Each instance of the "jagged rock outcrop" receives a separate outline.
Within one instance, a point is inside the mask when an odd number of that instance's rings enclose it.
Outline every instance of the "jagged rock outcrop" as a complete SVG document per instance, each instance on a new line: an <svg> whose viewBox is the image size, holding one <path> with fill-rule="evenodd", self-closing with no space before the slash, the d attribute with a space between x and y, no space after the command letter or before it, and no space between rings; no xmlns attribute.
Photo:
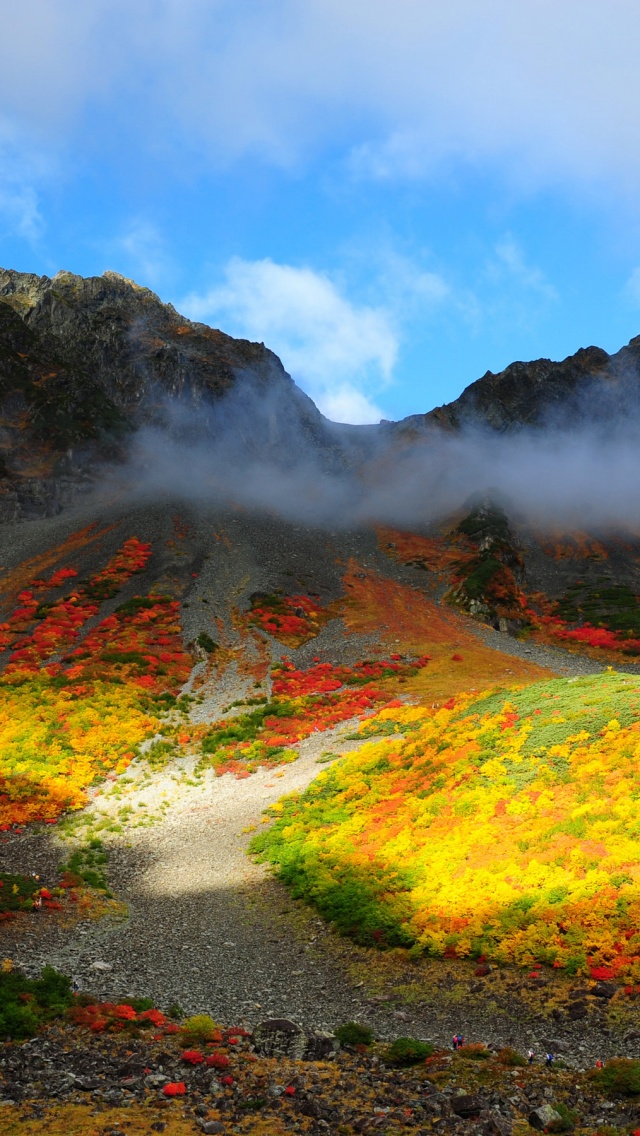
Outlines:
<svg viewBox="0 0 640 1136"><path fill-rule="evenodd" d="M221 435L245 451L285 465L311 450L328 469L342 466L347 449L311 401L295 384L276 355L261 344L235 339L203 324L190 322L149 290L111 271L88 279L64 271L51 278L0 269L0 521L55 512L84 485L94 464L123 457L128 434L145 424L157 424L173 430L199 431L213 442Z"/></svg>
<svg viewBox="0 0 640 1136"><path fill-rule="evenodd" d="M458 399L424 414L411 416L394 425L393 430L405 434L420 434L438 428L454 431L468 425L503 432L529 427L538 428L573 428L578 422L611 421L630 410L637 416L640 393L640 335L613 356L595 346L582 349L559 363L545 358L527 362L514 362L497 375L489 372L466 388Z"/></svg>

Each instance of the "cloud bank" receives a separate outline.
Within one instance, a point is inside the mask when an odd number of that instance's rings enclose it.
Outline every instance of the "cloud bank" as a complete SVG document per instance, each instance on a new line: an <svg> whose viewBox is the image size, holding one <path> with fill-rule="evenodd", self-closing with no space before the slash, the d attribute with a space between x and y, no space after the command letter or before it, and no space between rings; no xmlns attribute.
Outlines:
<svg viewBox="0 0 640 1136"><path fill-rule="evenodd" d="M227 0L99 0L31 1L23 5L1 0L3 36L0 42L0 104L26 129L48 134L84 129L87 113L92 111L99 142L132 132L143 147L184 145L216 165L250 152L282 167L294 167L323 149L348 155L354 173L369 178L427 177L444 163L501 164L520 185L608 181L633 189L640 179L640 151L637 146L640 87L637 47L640 30L640 8L631 0L487 0L482 4L469 0L274 0L239 6Z"/></svg>
<svg viewBox="0 0 640 1136"><path fill-rule="evenodd" d="M220 505L274 513L299 522L335 529L384 522L401 527L425 526L442 519L479 494L503 498L512 517L542 529L640 533L640 415L617 411L619 415L572 416L575 428L522 429L506 435L469 427L453 433L432 429L411 440L395 427L327 427L313 440L279 390L252 385L250 377L226 398L207 409L165 400L159 424L141 429L132 440L128 464L110 475L136 495L174 499L183 498L201 506Z"/></svg>

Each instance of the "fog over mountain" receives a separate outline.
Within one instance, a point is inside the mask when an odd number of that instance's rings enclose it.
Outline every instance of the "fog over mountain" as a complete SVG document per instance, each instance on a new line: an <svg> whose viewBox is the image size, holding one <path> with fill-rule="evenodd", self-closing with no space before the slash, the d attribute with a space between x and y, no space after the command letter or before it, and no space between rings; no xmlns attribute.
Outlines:
<svg viewBox="0 0 640 1136"><path fill-rule="evenodd" d="M315 524L346 527L379 520L409 527L428 523L460 507L473 494L490 492L506 498L516 513L536 524L607 530L633 528L640 523L639 430L640 336L613 356L591 346L557 364L547 359L513 364L497 375L488 372L452 403L395 423L356 427L328 422L268 348L187 320L148 290L112 272L88 279L62 272L52 279L5 270L0 271L0 520L9 521L56 513L81 492L124 491L137 498L173 496L203 502L235 503Z"/></svg>

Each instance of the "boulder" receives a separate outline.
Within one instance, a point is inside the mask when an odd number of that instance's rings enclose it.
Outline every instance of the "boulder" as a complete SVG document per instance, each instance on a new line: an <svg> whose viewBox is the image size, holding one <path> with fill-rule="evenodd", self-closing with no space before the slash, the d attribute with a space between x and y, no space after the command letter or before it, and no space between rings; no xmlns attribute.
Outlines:
<svg viewBox="0 0 640 1136"><path fill-rule="evenodd" d="M269 1019L255 1027L253 1041L256 1052L263 1056L288 1057L301 1060L307 1044L307 1038L300 1027L295 1023L287 1019Z"/></svg>
<svg viewBox="0 0 640 1136"><path fill-rule="evenodd" d="M529 1114L528 1121L531 1127L543 1132L550 1124L561 1122L562 1119L559 1113L550 1105L545 1103L535 1109Z"/></svg>
<svg viewBox="0 0 640 1136"><path fill-rule="evenodd" d="M513 1130L513 1126L508 1119L498 1114L486 1112L481 1114L478 1118L478 1122L483 1136L512 1136Z"/></svg>
<svg viewBox="0 0 640 1136"><path fill-rule="evenodd" d="M321 1031L314 1031L307 1035L305 1044L302 1056L304 1060L315 1061L328 1060L334 1057L341 1045L333 1034Z"/></svg>
<svg viewBox="0 0 640 1136"><path fill-rule="evenodd" d="M451 1103L451 1108L456 1115L464 1119L470 1118L479 1114L483 1109L483 1102L478 1096L469 1094L461 1094L452 1098Z"/></svg>
<svg viewBox="0 0 640 1136"><path fill-rule="evenodd" d="M615 995L619 987L615 983L604 981L598 981L592 989L591 992L592 995L599 998L610 999Z"/></svg>

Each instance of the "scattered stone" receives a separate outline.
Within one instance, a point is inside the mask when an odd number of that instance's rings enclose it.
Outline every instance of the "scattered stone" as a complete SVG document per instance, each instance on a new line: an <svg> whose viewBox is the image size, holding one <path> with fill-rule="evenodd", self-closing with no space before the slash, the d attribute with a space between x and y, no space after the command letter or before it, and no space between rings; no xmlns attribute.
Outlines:
<svg viewBox="0 0 640 1136"><path fill-rule="evenodd" d="M91 969L101 972L108 972L113 969L112 964L106 962L101 960L97 960L91 964Z"/></svg>
<svg viewBox="0 0 640 1136"><path fill-rule="evenodd" d="M201 1131L207 1136L222 1136L222 1134L226 1133L226 1128L221 1122L213 1120L215 1121L202 1121L200 1124Z"/></svg>
<svg viewBox="0 0 640 1136"><path fill-rule="evenodd" d="M75 1087L82 1091L95 1091L101 1087L101 1083L98 1078L86 1077L77 1077L75 1080Z"/></svg>

